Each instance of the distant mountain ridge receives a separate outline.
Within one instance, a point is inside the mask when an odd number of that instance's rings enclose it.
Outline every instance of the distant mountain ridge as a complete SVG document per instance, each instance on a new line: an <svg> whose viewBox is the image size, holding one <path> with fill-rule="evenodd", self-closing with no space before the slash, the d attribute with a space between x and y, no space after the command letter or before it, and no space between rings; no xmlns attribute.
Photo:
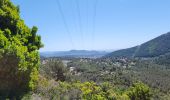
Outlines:
<svg viewBox="0 0 170 100"><path fill-rule="evenodd" d="M97 51L91 50L93 51L87 50L71 50L69 51L61 51L47 52L41 52L40 55L46 57L83 57L87 58L85 57L90 58L96 58L101 57L111 52L101 51Z"/></svg>
<svg viewBox="0 0 170 100"><path fill-rule="evenodd" d="M158 56L163 55L170 52L170 32L167 33L153 39L138 46L132 47L133 48L124 49L112 52L112 53L106 55L105 57L154 57Z"/></svg>

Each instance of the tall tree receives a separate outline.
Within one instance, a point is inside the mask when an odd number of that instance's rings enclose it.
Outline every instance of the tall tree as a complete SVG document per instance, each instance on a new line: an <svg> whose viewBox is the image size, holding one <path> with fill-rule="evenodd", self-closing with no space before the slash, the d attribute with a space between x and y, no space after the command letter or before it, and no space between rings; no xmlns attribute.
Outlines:
<svg viewBox="0 0 170 100"><path fill-rule="evenodd" d="M36 85L36 81L38 80L38 76L39 64L40 59L38 50L43 46L41 42L41 38L40 36L36 34L38 29L37 27L29 28L29 27L25 25L24 20L21 19L20 16L19 6L14 6L16 5L12 4L10 0L0 0L0 97L4 96L8 97L12 97L18 95L21 93L34 89Z"/></svg>

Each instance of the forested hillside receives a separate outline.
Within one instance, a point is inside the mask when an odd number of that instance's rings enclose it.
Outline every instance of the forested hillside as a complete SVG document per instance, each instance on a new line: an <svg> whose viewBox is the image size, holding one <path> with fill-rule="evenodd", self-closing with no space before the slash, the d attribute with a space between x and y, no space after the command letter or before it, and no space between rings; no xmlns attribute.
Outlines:
<svg viewBox="0 0 170 100"><path fill-rule="evenodd" d="M31 29L26 25L24 21L20 16L20 10L19 6L14 5L10 0L0 0L0 100L169 100L170 96L170 45L167 43L170 43L170 33L165 34L158 37L139 46L134 47L127 49L116 51L104 57L100 57L107 52L88 51L84 50L77 51L73 50L67 53L67 52L61 53L67 56L59 57L50 57L55 55L48 57L41 56L40 59L39 49L43 47L41 40L41 36L37 34L38 28L34 25ZM59 1L58 4L61 13L64 18ZM89 57L89 53L91 57ZM143 58L148 57L150 58Z"/></svg>
<svg viewBox="0 0 170 100"><path fill-rule="evenodd" d="M111 53L106 56L107 57L154 57L158 56L163 55L170 52L170 44L169 46L170 40L170 32L167 33L162 35L158 37L147 42L135 47L121 50L116 51Z"/></svg>

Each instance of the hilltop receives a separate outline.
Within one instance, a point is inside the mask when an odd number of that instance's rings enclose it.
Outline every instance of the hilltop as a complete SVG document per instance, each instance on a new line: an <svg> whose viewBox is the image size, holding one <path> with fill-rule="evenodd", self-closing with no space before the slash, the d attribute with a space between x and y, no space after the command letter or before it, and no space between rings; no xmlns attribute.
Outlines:
<svg viewBox="0 0 170 100"><path fill-rule="evenodd" d="M149 41L137 46L130 48L120 50L116 51L113 52L105 56L106 57L156 57L162 55L164 55L170 52L170 32L169 32L165 34L164 34Z"/></svg>

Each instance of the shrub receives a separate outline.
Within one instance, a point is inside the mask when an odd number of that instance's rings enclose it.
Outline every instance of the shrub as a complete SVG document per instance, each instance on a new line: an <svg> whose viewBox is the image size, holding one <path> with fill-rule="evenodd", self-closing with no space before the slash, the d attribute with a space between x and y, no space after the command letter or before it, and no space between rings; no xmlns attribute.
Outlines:
<svg viewBox="0 0 170 100"><path fill-rule="evenodd" d="M37 30L37 26L36 28L35 26L31 29L25 25L24 21L20 18L19 13L20 15L19 7L16 6L11 3L10 0L0 0L0 95L3 99L3 97L8 97L12 98L15 96L19 97L22 93L26 92L35 88L36 87L36 83L38 79L39 61L39 54L38 50L43 46L41 42L41 38L40 36L36 34Z"/></svg>

